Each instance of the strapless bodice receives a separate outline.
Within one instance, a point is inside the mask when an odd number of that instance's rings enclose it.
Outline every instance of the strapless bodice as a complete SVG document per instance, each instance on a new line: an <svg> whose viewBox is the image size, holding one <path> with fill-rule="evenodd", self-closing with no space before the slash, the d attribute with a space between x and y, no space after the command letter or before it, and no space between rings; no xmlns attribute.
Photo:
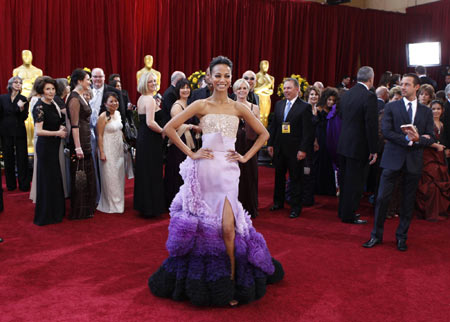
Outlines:
<svg viewBox="0 0 450 322"><path fill-rule="evenodd" d="M235 139L238 130L239 120L238 116L227 114L207 114L201 118L200 122L200 126L203 134L220 133L224 136Z"/></svg>

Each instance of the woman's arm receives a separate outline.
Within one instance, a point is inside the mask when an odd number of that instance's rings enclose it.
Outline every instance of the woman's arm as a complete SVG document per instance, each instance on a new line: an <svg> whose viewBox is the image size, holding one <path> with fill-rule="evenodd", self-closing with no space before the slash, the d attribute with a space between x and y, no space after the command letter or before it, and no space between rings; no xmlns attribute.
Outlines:
<svg viewBox="0 0 450 322"><path fill-rule="evenodd" d="M104 131L106 124L106 112L103 112L99 117L97 123L97 145L99 149L100 153L100 160L105 161L106 161L106 157L104 153L103 145L103 141Z"/></svg>
<svg viewBox="0 0 450 322"><path fill-rule="evenodd" d="M64 128L65 127L60 126L62 127L57 131L52 131L44 130L43 127L43 121L41 122L36 122L35 125L35 132L37 136L57 137L64 138L66 137L66 132Z"/></svg>
<svg viewBox="0 0 450 322"><path fill-rule="evenodd" d="M164 131L163 130L158 124L155 120L155 114L156 104L154 98L150 96L145 98L142 102L144 105L146 113L146 123L149 128L153 131L157 133L161 133Z"/></svg>
<svg viewBox="0 0 450 322"><path fill-rule="evenodd" d="M251 128L255 131L258 136L255 142L251 148L247 152L244 156L240 156L237 152L233 151L228 155L228 160L235 160L244 163L253 157L260 149L269 138L269 134L267 130L262 124L249 109L237 101L235 105L237 109L239 114L238 116L244 119Z"/></svg>
<svg viewBox="0 0 450 322"><path fill-rule="evenodd" d="M187 121L187 120L195 115L202 115L204 100L198 100L189 105L185 110L178 114L168 122L164 128L164 134L184 153L192 159L207 158L213 159L213 156L209 149L201 149L195 153L178 137L176 130L178 128Z"/></svg>
<svg viewBox="0 0 450 322"><path fill-rule="evenodd" d="M80 104L79 100L75 98L72 98L69 102L68 107L70 115L71 129L72 135L74 142L76 155L78 159L80 159L84 158L84 153L83 153L80 141L79 130L79 122Z"/></svg>

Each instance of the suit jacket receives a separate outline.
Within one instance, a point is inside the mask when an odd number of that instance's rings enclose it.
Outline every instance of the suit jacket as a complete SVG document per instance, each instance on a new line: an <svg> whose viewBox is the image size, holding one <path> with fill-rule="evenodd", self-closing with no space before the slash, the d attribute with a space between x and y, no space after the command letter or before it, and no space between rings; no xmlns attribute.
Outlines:
<svg viewBox="0 0 450 322"><path fill-rule="evenodd" d="M0 135L7 136L26 137L26 130L24 122L28 117L29 110L29 104L25 96L18 94L15 98L13 102L11 102L11 94L6 94L0 95ZM20 99L25 102L23 111L21 112L19 107L17 104Z"/></svg>
<svg viewBox="0 0 450 322"><path fill-rule="evenodd" d="M427 76L421 76L423 77L419 77L419 81L420 85L427 84L428 84L432 86L436 92L437 88L437 82L431 78Z"/></svg>
<svg viewBox="0 0 450 322"><path fill-rule="evenodd" d="M377 153L378 129L378 117L377 98L375 94L368 90L364 85L358 83L349 90L343 94L340 103L340 107L342 123L340 136L338 142L337 153L343 156L360 160L368 160L369 153Z"/></svg>
<svg viewBox="0 0 450 322"><path fill-rule="evenodd" d="M377 98L377 102L378 112L381 112L383 110L386 103L383 100L379 98Z"/></svg>
<svg viewBox="0 0 450 322"><path fill-rule="evenodd" d="M170 114L172 106L174 103L178 98L174 85L170 85L166 90L163 95L162 105L162 109L166 114L170 119Z"/></svg>
<svg viewBox="0 0 450 322"><path fill-rule="evenodd" d="M206 87L194 90L192 94L188 100L188 104L190 104L197 100L201 99L205 99L209 97L212 94L207 86Z"/></svg>
<svg viewBox="0 0 450 322"><path fill-rule="evenodd" d="M126 117L126 108L125 104L123 100L123 95L121 91L109 85L105 84L104 83L104 87L102 101L102 103L104 99L107 93L108 92L112 92L116 93L119 99L119 111L121 115L122 123L123 124L125 123ZM103 103L100 109L99 115L104 111L106 111L106 105L105 107Z"/></svg>
<svg viewBox="0 0 450 322"><path fill-rule="evenodd" d="M424 105L417 103L417 109L413 124L417 127L420 137L419 141L411 146L409 146L404 134L399 126L410 123L409 118L403 99L386 104L382 121L382 133L386 141L380 167L393 170L400 170L406 162L408 172L419 174L421 173L423 164L423 151L424 147L429 146L435 142L434 133L434 123L431 109ZM423 137L424 134L429 135L430 139Z"/></svg>
<svg viewBox="0 0 450 322"><path fill-rule="evenodd" d="M268 146L274 146L274 153L279 153L280 148L287 149L295 154L299 151L307 152L310 151L314 138L314 132L312 122L312 106L299 98L298 97L292 106L286 118L286 122L290 122L290 134L282 134L282 126L284 115L284 111L286 106L287 100L281 100L276 103L273 119L269 127L270 137L268 142Z"/></svg>

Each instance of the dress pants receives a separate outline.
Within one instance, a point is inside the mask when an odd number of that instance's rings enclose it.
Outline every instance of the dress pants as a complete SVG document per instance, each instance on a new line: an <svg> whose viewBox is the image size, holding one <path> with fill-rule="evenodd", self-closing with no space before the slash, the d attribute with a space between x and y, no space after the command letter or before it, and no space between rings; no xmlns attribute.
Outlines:
<svg viewBox="0 0 450 322"><path fill-rule="evenodd" d="M24 191L30 190L29 189L28 166L27 137L3 136L2 138L4 158L6 185L9 190L13 190L17 188L16 179L16 175L15 170L17 166L19 188Z"/></svg>
<svg viewBox="0 0 450 322"><path fill-rule="evenodd" d="M1 167L0 169L0 212L3 211L4 207L3 202L3 195L2 180Z"/></svg>
<svg viewBox="0 0 450 322"><path fill-rule="evenodd" d="M284 206L286 182L286 174L289 170L290 186L290 202L292 210L298 214L301 212L302 206L302 190L303 168L304 160L298 161L297 158L297 151L289 151L288 149L281 147L278 153L274 153L275 175L274 202L275 205Z"/></svg>
<svg viewBox="0 0 450 322"><path fill-rule="evenodd" d="M363 192L364 186L368 165L368 161L345 157L340 155L339 158L340 169L339 174L339 184L340 188L339 199L338 216L344 222L351 222L355 220L355 211L358 209L361 196Z"/></svg>
<svg viewBox="0 0 450 322"><path fill-rule="evenodd" d="M418 184L422 174L410 173L404 165L403 169L396 170L384 169L381 175L380 184L378 192L375 210L375 218L374 227L371 234L372 238L383 240L384 224L392 193L397 179L403 172L403 181L401 187L403 197L400 208L400 218L398 227L396 233L397 240L407 241L407 233L411 222L414 205L415 196Z"/></svg>
<svg viewBox="0 0 450 322"><path fill-rule="evenodd" d="M93 162L96 185L96 193L97 191L96 199L96 203L98 204L100 200L101 190L100 178L98 160L97 147L97 143L96 136L91 132L91 145Z"/></svg>

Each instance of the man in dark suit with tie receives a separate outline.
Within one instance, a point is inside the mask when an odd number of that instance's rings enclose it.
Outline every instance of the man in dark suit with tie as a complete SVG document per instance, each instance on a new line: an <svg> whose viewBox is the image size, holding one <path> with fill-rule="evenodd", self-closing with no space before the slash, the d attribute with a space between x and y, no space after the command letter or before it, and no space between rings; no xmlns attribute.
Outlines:
<svg viewBox="0 0 450 322"><path fill-rule="evenodd" d="M396 179L403 172L403 180L401 188L403 193L403 199L401 204L399 225L396 232L397 246L398 250L403 251L407 250L406 240L414 206L414 202L416 191L421 175L423 164L423 148L435 143L433 131L434 123L431 109L419 103L416 94L420 86L417 74L404 74L401 83L401 87L403 99L390 103L385 106L382 124L382 133L386 141L380 167L384 169L381 175L375 210L375 220L370 240L363 244L363 247L370 248L382 243L385 218ZM401 125L414 124L407 129L402 130Z"/></svg>
<svg viewBox="0 0 450 322"><path fill-rule="evenodd" d="M356 218L355 211L357 210L360 198L363 190L365 175L368 165L376 162L377 157L378 123L377 98L369 89L373 86L374 74L372 67L364 66L359 69L357 76L357 84L348 91L343 94L340 103L342 126L337 149L339 156L340 175L339 180L340 185L339 206L338 213L343 223L360 224L364 224L368 221Z"/></svg>
<svg viewBox="0 0 450 322"><path fill-rule="evenodd" d="M289 170L291 189L291 207L290 218L295 218L299 216L302 208L302 179L304 170L303 166L306 155L306 151L310 151L313 141L314 136L312 122L312 110L311 105L302 100L298 97L299 91L299 84L297 79L289 78L284 81L284 94L286 99L276 102L274 116L269 128L270 136L268 143L268 151L273 160L275 167L275 176L274 203L270 210L272 211L284 208L285 195L286 175L287 170Z"/></svg>
<svg viewBox="0 0 450 322"><path fill-rule="evenodd" d="M426 68L423 66L419 66L421 65L417 66L416 65L415 71L418 77L419 77L419 81L420 85L427 84L433 86L434 90L437 91L437 82L428 76L426 74Z"/></svg>
<svg viewBox="0 0 450 322"><path fill-rule="evenodd" d="M175 87L178 81L186 77L184 73L180 71L176 71L172 73L171 78L171 82L170 86L166 89L162 97L163 97L162 104L162 110L164 111L168 118L170 118L171 114L170 113L173 103L178 99L178 96L176 92Z"/></svg>

